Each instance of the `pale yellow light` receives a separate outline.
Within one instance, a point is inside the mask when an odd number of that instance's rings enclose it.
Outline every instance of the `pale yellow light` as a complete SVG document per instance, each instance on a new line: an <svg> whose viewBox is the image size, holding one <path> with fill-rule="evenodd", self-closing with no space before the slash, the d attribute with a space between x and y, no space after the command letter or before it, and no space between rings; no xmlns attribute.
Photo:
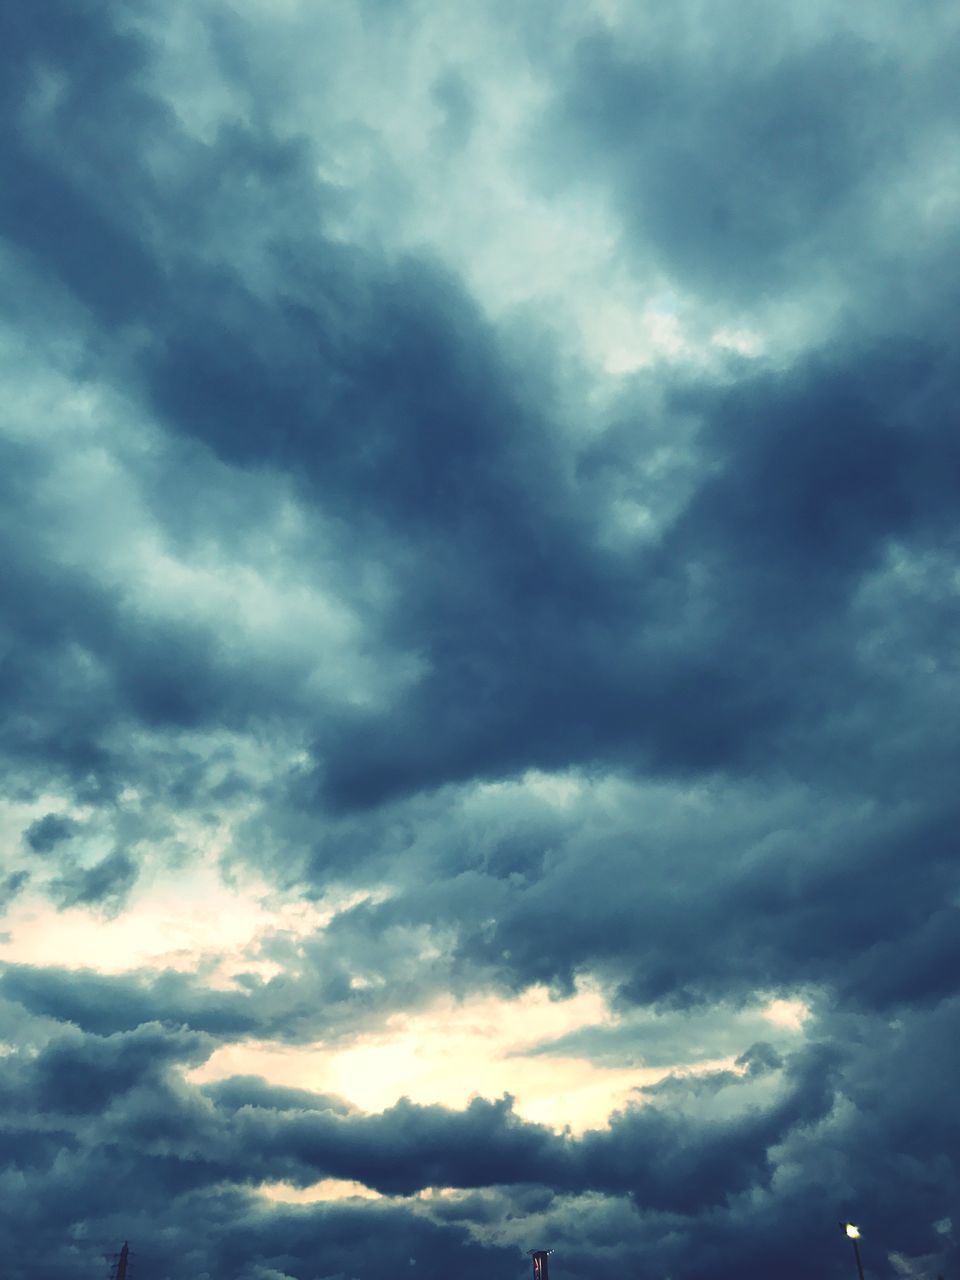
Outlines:
<svg viewBox="0 0 960 1280"><path fill-rule="evenodd" d="M855 1225L851 1223L846 1223L845 1226L846 1235L851 1239L859 1239L861 1234L859 1228Z"/></svg>
<svg viewBox="0 0 960 1280"><path fill-rule="evenodd" d="M370 1200L384 1199L382 1195L361 1183L350 1180L327 1178L306 1187L296 1187L289 1183L281 1182L264 1183L258 1189L259 1194L269 1200L281 1203L306 1204L364 1199Z"/></svg>
<svg viewBox="0 0 960 1280"><path fill-rule="evenodd" d="M802 1029L804 1023L811 1015L811 1010L805 1002L799 999L773 999L762 1011L763 1015L769 1022L784 1029L796 1031Z"/></svg>
<svg viewBox="0 0 960 1280"><path fill-rule="evenodd" d="M360 1035L348 1046L309 1045L291 1046L265 1041L221 1045L206 1063L186 1074L189 1081L200 1085L234 1075L259 1075L277 1085L340 1095L366 1113L382 1112L404 1096L419 1105L438 1104L460 1110L475 1096L496 1099L506 1093L513 1095L516 1114L525 1120L576 1133L607 1126L610 1114L636 1098L636 1088L652 1084L678 1068L695 1075L709 1070L734 1069L733 1058L652 1068L604 1066L584 1058L528 1053L536 1045L583 1027L613 1024L615 1020L600 989L585 981L571 997L557 1000L543 987L532 988L512 999L486 995L458 1002L447 996L420 1012L393 1014L379 1031Z"/></svg>
<svg viewBox="0 0 960 1280"><path fill-rule="evenodd" d="M60 912L38 895L23 898L14 905L5 921L5 936L0 941L0 962L90 970L112 975L148 967L203 974L207 987L230 990L236 973L252 972L267 980L282 970L278 964L256 957L257 940L278 932L294 939L308 938L325 928L338 912L376 895L362 892L346 893L321 906L297 901L273 901L265 885L230 887L223 884L216 868L198 863L186 873L169 874L137 888L122 914L107 920L95 910L81 905Z"/></svg>

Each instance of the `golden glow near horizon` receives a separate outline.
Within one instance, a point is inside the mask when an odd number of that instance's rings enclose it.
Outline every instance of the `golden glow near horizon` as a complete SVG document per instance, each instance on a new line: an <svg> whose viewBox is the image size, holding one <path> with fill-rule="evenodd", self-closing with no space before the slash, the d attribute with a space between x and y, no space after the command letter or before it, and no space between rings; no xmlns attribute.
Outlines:
<svg viewBox="0 0 960 1280"><path fill-rule="evenodd" d="M572 994L560 1000L540 985L510 997L481 992L460 1001L444 995L424 1007L397 1011L345 1042L289 1045L270 1040L222 1043L206 1062L186 1075L196 1085L239 1075L259 1075L272 1084L338 1095L366 1113L382 1112L404 1097L417 1104L463 1108L476 1096L493 1099L509 1094L521 1119L576 1134L606 1126L612 1113L637 1100L637 1091L672 1074L696 1075L719 1070L743 1073L729 1051L695 1059L644 1067L641 1059L593 1060L588 1033L613 1031L622 1024L601 984L584 978ZM7 962L92 970L104 974L174 971L201 974L208 989L233 990L241 973L268 979L283 968L259 951L261 941L283 934L294 944L320 933L339 913L364 900L381 901L391 893L387 886L331 895L319 904L281 897L259 882L224 885L212 853L189 869L144 875L123 912L111 919L84 906L59 911L38 896L24 896L11 909L0 957ZM798 1034L811 1014L803 1000L760 996L754 1014L782 1032ZM359 1194L351 1184L324 1184L318 1189L281 1188L269 1194L299 1202L306 1197L334 1199ZM538 1051L575 1032L585 1032L584 1046L565 1051ZM367 982L358 976L351 985L362 988Z"/></svg>
<svg viewBox="0 0 960 1280"><path fill-rule="evenodd" d="M263 1041L220 1046L206 1063L187 1074L189 1082L204 1083L242 1074L260 1075L274 1084L336 1094L368 1113L382 1112L404 1097L421 1105L437 1104L459 1109L476 1096L494 1099L510 1093L516 1113L525 1120L576 1133L606 1126L612 1113L635 1098L635 1091L677 1071L692 1075L717 1070L736 1070L734 1057L654 1067L600 1065L583 1056L531 1053L540 1044L582 1028L613 1025L615 1020L599 987L585 983L569 999L552 999L546 987L534 987L512 999L486 995L458 1003L447 996L423 1011L392 1014L379 1031L362 1035L346 1046L285 1046Z"/></svg>
<svg viewBox="0 0 960 1280"><path fill-rule="evenodd" d="M75 969L86 968L105 974L119 974L145 968L203 974L206 985L213 989L232 989L237 973L252 973L266 980L282 970L280 964L257 958L257 943L261 938L279 933L304 939L324 929L336 915L358 903L387 895L361 891L328 896L321 905L300 900L279 900L258 884L234 887L224 885L215 867L198 863L188 872L175 871L139 885L122 913L110 918L83 905L58 911L44 896L26 894L9 909L0 946L0 962Z"/></svg>
<svg viewBox="0 0 960 1280"><path fill-rule="evenodd" d="M375 1191L361 1183L343 1179L327 1178L305 1187L297 1187L287 1182L271 1182L262 1184L257 1190L259 1194L268 1200L280 1203L305 1204L324 1202L361 1200L378 1200L386 1198L380 1193Z"/></svg>
<svg viewBox="0 0 960 1280"><path fill-rule="evenodd" d="M390 1013L380 1026L337 1044L288 1045L268 1040L224 1043L187 1079L200 1084L236 1075L259 1075L274 1084L339 1095L368 1114L383 1111L405 1096L417 1104L463 1108L476 1095L491 1099L511 1094L517 1114L525 1120L576 1133L607 1126L611 1113L636 1100L636 1091L674 1073L694 1075L716 1070L740 1071L732 1054L655 1066L617 1065L592 1060L588 1051L536 1052L538 1047L574 1032L617 1027L619 1021L599 983L583 980L571 996L556 1000L545 987L533 987L512 998L482 993L459 1002L446 995L424 1008ZM151 970L201 973L208 988L234 989L239 973L270 978L281 966L258 956L258 940L281 933L295 940L307 939L356 902L388 897L389 889L345 892L318 905L271 895L259 884L224 886L213 864L198 863L187 873L152 876L137 888L123 913L110 920L83 906L59 912L40 898L24 897L12 908L0 959L15 963L89 969L106 974ZM758 1003L756 1013L777 1029L797 1034L811 1013L803 1000L777 998Z"/></svg>

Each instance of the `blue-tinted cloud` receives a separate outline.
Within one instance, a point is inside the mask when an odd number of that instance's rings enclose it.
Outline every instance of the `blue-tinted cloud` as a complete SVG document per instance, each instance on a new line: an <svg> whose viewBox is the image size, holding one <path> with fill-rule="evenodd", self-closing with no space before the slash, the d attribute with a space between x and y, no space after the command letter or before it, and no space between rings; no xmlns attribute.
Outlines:
<svg viewBox="0 0 960 1280"><path fill-rule="evenodd" d="M361 1277L391 1269L521 1274L524 1248L556 1242L559 1279L629 1268L640 1275L740 1275L778 1257L787 1276L849 1270L836 1218L862 1215L871 1269L955 1264L957 973L957 588L955 15L949 5L776 13L746 0L722 16L696 5L481 6L453 17L443 6L149 5L141 9L50 0L0 17L0 215L2 414L0 741L4 778L2 1077L10 1181L0 1222L3 1265L67 1280L92 1269L94 1238L133 1238L150 1274ZM331 1094L240 1074L199 1085L187 1074L218 1052L360 1046L445 996L509 1001L540 983L562 1002L592 982L607 1021L547 1035L514 1058L549 1069L673 1069L599 1127L566 1134L524 1118L522 1104L479 1096L462 1108L401 1098L376 1115ZM308 1186L329 1177L365 1183L381 1200L279 1207L256 1193L261 1182Z"/></svg>

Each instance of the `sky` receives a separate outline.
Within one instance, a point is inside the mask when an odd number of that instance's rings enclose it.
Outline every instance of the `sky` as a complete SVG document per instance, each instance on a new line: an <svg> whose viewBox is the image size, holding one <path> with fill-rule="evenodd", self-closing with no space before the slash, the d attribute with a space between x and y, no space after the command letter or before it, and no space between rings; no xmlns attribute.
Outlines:
<svg viewBox="0 0 960 1280"><path fill-rule="evenodd" d="M960 874L956 775L960 749L960 311L960 10L948 1L772 0L38 0L0 6L0 774L0 1259L5 1277L85 1280L129 1239L140 1280L494 1280L529 1276L528 1249L552 1247L552 1280L854 1277L854 1258L837 1222L859 1223L867 1280L957 1275L960 1264Z"/></svg>

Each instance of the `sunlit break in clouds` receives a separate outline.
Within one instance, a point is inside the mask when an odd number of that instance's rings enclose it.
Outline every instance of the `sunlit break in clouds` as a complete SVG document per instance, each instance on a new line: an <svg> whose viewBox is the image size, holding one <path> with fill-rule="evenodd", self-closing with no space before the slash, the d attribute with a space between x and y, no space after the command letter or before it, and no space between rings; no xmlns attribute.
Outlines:
<svg viewBox="0 0 960 1280"><path fill-rule="evenodd" d="M530 1279L532 1250L550 1250L551 1280L740 1280L775 1270L782 1280L853 1280L857 1258L838 1223L855 1223L866 1280L948 1276L960 1270L960 873L958 823L960 563L960 169L957 4L653 0L14 0L0 9L1 638L0 1275L71 1280L103 1275L126 1240L140 1280Z"/></svg>

